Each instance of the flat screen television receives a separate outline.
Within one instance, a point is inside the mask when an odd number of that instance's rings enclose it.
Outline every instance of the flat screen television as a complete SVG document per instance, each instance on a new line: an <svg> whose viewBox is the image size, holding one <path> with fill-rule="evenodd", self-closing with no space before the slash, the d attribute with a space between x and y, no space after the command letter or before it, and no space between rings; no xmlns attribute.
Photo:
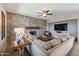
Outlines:
<svg viewBox="0 0 79 59"><path fill-rule="evenodd" d="M55 24L54 26L54 30L57 31L67 31L67 23L63 23L61 24Z"/></svg>

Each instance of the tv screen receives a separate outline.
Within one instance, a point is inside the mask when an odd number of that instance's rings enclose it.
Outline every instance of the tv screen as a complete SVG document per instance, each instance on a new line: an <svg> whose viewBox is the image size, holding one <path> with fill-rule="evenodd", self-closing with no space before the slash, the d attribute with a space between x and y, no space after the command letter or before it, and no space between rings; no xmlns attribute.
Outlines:
<svg viewBox="0 0 79 59"><path fill-rule="evenodd" d="M61 24L55 24L54 26L54 30L61 31L67 31L67 23L63 23Z"/></svg>

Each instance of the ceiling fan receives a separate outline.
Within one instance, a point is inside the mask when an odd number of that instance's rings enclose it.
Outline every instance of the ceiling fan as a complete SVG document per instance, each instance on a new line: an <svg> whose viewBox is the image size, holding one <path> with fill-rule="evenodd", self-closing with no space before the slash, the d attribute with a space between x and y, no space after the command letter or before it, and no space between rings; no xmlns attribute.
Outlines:
<svg viewBox="0 0 79 59"><path fill-rule="evenodd" d="M53 15L53 12L52 11L54 10L50 10L46 9L42 11L38 11L39 15L37 16L41 17L39 16L47 17L47 15Z"/></svg>

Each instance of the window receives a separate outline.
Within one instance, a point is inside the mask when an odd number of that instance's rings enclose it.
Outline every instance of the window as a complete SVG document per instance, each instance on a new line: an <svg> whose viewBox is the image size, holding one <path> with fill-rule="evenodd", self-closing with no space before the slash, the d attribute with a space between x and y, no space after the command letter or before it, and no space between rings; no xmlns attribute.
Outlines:
<svg viewBox="0 0 79 59"><path fill-rule="evenodd" d="M16 34L16 41L20 40L21 38L22 40L22 36L24 35L24 28L15 28L14 31Z"/></svg>

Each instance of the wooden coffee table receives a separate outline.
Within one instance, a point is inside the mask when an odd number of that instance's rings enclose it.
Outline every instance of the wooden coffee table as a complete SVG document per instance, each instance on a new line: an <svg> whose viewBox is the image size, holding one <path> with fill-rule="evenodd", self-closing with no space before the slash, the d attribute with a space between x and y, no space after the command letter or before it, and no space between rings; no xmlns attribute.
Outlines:
<svg viewBox="0 0 79 59"><path fill-rule="evenodd" d="M30 48L31 41L29 40L23 40L25 41L21 44L17 45L12 44L10 50L13 51L17 49L20 57L21 55L22 57L24 50L24 49L28 44Z"/></svg>

